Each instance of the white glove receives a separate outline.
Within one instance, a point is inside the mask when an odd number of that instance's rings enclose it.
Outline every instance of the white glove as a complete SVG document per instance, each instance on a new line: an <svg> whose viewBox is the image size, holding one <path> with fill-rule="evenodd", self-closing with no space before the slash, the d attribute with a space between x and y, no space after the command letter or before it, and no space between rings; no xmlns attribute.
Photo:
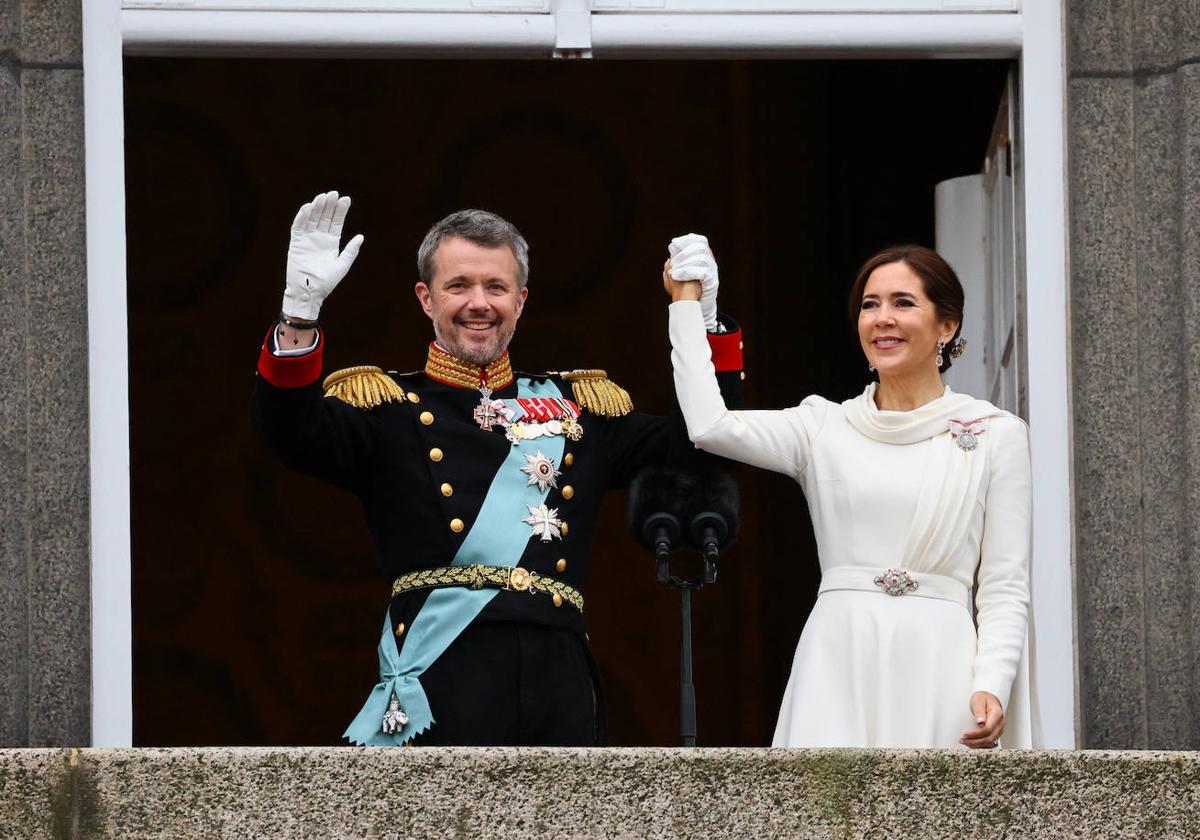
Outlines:
<svg viewBox="0 0 1200 840"><path fill-rule="evenodd" d="M293 221L287 260L286 283L281 310L285 315L308 321L317 321L322 303L348 272L355 259L364 240L361 234L353 237L339 255L338 249L343 225L351 203L350 196L339 197L336 191L315 196L313 201L302 206Z"/></svg>
<svg viewBox="0 0 1200 840"><path fill-rule="evenodd" d="M690 233L683 236L674 238L668 246L669 255L671 259L670 277L676 281L697 280L701 283L701 291L700 305L706 328L710 332L718 330L716 299L719 285L717 264L705 236Z"/></svg>

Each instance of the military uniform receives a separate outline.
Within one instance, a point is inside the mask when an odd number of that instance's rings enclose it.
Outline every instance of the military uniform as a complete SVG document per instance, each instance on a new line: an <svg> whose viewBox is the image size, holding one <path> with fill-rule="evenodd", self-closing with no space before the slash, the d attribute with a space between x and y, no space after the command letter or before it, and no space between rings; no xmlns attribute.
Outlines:
<svg viewBox="0 0 1200 840"><path fill-rule="evenodd" d="M654 464L688 465L698 456L679 417L658 417L632 411L628 397L600 373L514 374L507 353L485 369L458 360L431 344L425 370L401 374L369 368L350 369L327 377L325 391L319 384L324 337L308 355L283 357L272 354L273 329L260 356L252 416L258 432L288 467L348 489L360 498L384 574L395 584L380 643L381 681L346 736L356 743L593 745L602 742L603 709L584 629L582 595L595 523L605 490L627 486L640 468ZM739 389L741 335L736 331L710 336L726 396ZM378 730L391 701L401 702L405 724L392 733Z"/></svg>

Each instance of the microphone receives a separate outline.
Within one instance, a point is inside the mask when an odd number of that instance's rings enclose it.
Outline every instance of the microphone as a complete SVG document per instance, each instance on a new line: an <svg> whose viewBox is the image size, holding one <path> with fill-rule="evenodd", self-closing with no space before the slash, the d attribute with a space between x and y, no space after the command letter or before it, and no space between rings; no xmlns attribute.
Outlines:
<svg viewBox="0 0 1200 840"><path fill-rule="evenodd" d="M657 576L660 582L667 583L669 556L680 545L683 535L682 524L695 508L693 501L698 493L699 478L694 473L663 467L650 467L641 471L630 485L629 508L629 526L634 539L641 545L654 553L658 562Z"/></svg>
<svg viewBox="0 0 1200 840"><path fill-rule="evenodd" d="M729 547L735 540L740 524L739 511L740 507L738 486L735 480L724 469L708 468L699 478L696 494L690 508L689 536L691 544L699 550L704 560L706 583L716 582L716 562L719 552Z"/></svg>

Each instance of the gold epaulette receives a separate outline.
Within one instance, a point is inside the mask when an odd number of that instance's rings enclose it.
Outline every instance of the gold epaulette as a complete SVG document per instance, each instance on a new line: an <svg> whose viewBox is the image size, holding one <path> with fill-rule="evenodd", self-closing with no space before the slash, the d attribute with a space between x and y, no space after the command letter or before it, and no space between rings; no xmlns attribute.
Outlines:
<svg viewBox="0 0 1200 840"><path fill-rule="evenodd" d="M377 407L383 403L404 400L404 391L392 378L376 366L361 365L338 370L326 377L323 383L324 395L328 397L334 397L348 404L364 410L369 410Z"/></svg>
<svg viewBox="0 0 1200 840"><path fill-rule="evenodd" d="M605 371L596 369L583 369L560 373L562 378L571 383L574 400L580 407L600 416L615 417L626 415L634 409L630 395L622 388L608 379Z"/></svg>

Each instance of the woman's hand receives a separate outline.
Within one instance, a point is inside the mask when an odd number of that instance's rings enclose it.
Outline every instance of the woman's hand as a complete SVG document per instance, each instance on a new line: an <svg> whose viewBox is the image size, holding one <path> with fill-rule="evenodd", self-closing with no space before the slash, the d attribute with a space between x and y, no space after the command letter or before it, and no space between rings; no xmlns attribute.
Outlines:
<svg viewBox="0 0 1200 840"><path fill-rule="evenodd" d="M1005 727L1004 711L998 698L990 693L979 691L971 695L970 706L976 720L977 728L964 733L959 742L974 749L988 749L996 747Z"/></svg>
<svg viewBox="0 0 1200 840"><path fill-rule="evenodd" d="M670 274L671 260L667 260L664 264L663 273L663 287L673 302L683 300L693 300L697 301L701 300L702 288L700 281L696 280L677 281L671 278Z"/></svg>

